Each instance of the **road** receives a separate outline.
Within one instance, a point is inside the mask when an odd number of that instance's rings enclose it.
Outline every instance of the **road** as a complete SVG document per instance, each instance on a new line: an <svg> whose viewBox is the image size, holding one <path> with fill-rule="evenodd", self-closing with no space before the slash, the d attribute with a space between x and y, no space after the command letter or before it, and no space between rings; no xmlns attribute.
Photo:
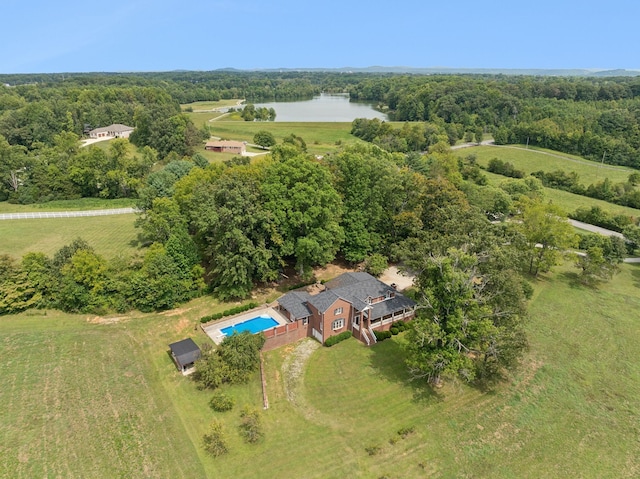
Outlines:
<svg viewBox="0 0 640 479"><path fill-rule="evenodd" d="M133 208L119 208L115 209L90 210L76 211L44 212L31 212L9 213L0 214L0 220L31 219L54 218L88 217L95 216L101 216L125 214L131 214L136 212L137 210Z"/></svg>

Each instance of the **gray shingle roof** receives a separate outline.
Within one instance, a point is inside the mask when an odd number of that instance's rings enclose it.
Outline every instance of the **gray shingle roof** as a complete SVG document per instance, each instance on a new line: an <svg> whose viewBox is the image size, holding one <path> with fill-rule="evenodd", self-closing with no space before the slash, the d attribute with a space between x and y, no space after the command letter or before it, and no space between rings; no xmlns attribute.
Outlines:
<svg viewBox="0 0 640 479"><path fill-rule="evenodd" d="M173 355L181 368L184 366L194 362L201 356L201 352L198 346L191 338L189 338L170 344L169 346Z"/></svg>
<svg viewBox="0 0 640 479"><path fill-rule="evenodd" d="M298 319L311 316L311 312L306 305L306 303L312 296L306 292L294 291L286 294L278 299L278 303L291 314L294 319Z"/></svg>
<svg viewBox="0 0 640 479"><path fill-rule="evenodd" d="M361 311L368 306L368 298L374 298L386 296L387 292L393 292L396 297L371 305L372 312L370 317L374 319L399 310L413 308L416 303L367 273L345 273L325 284L326 290L314 296L307 293L295 292L289 293L278 300L279 304L292 314L296 319L312 315L305 303L311 304L322 313L326 312L339 298L345 300L353 305L355 309Z"/></svg>

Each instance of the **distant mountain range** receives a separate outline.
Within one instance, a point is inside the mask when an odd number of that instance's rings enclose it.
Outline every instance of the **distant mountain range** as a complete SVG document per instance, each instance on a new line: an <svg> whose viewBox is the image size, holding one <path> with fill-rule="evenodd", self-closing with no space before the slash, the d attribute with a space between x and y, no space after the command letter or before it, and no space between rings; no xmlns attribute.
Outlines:
<svg viewBox="0 0 640 479"><path fill-rule="evenodd" d="M630 76L640 76L640 70L616 69L612 70L592 69L512 69L490 68L466 68L434 67L424 68L397 66L392 67L378 66L368 67L315 68L281 68L259 69L244 69L228 68L218 69L217 71L239 72L243 71L286 72L321 72L356 73L387 73L428 75L429 74L469 74L502 75L555 76L611 77Z"/></svg>

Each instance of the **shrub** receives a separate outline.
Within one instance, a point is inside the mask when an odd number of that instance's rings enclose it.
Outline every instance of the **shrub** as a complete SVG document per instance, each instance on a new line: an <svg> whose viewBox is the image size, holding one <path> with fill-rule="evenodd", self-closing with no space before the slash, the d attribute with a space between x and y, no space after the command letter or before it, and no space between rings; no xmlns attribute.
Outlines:
<svg viewBox="0 0 640 479"><path fill-rule="evenodd" d="M204 435L203 438L204 447L206 451L215 457L220 456L228 452L228 447L224 432L222 428L222 423L218 421L214 421L211 426L209 433Z"/></svg>
<svg viewBox="0 0 640 479"><path fill-rule="evenodd" d="M345 331L337 335L329 337L325 342L325 346L330 347L334 345L351 337L353 332L349 331Z"/></svg>
<svg viewBox="0 0 640 479"><path fill-rule="evenodd" d="M415 432L415 428L416 427L412 426L408 427L402 428L396 432L402 439L406 439L407 437Z"/></svg>
<svg viewBox="0 0 640 479"><path fill-rule="evenodd" d="M245 406L241 413L241 422L239 427L241 435L246 442L252 444L257 442L262 438L264 434L261 423L259 412L255 409Z"/></svg>
<svg viewBox="0 0 640 479"><path fill-rule="evenodd" d="M399 334L400 331L399 330L397 327L392 327L391 326L390 331L392 335L396 335Z"/></svg>
<svg viewBox="0 0 640 479"><path fill-rule="evenodd" d="M396 322L394 322L392 327L397 329L400 332L406 331L408 328L409 327L407 323L401 320Z"/></svg>
<svg viewBox="0 0 640 479"><path fill-rule="evenodd" d="M234 399L221 392L216 392L212 397L209 403L210 407L215 411L220 412L230 411L234 405Z"/></svg>
<svg viewBox="0 0 640 479"><path fill-rule="evenodd" d="M377 453L381 452L381 447L377 445L371 445L373 446L369 446L365 447L365 450L369 456L373 456L379 454Z"/></svg>
<svg viewBox="0 0 640 479"><path fill-rule="evenodd" d="M202 317L200 320L201 323L205 323L211 321L220 319L223 317L238 314L249 310L257 307L260 304L253 302L247 303L249 304L234 307L226 310L220 313L216 313Z"/></svg>
<svg viewBox="0 0 640 479"><path fill-rule="evenodd" d="M392 333L389 331L381 331L373 330L374 334L376 338L377 342L384 341L384 340L392 337Z"/></svg>

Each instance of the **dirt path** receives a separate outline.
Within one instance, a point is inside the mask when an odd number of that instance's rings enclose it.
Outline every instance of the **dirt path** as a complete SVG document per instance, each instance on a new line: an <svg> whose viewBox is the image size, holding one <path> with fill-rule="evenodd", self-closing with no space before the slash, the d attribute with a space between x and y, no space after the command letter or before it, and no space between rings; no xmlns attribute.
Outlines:
<svg viewBox="0 0 640 479"><path fill-rule="evenodd" d="M304 374L308 360L313 353L322 346L318 342L310 338L295 343L295 347L285 360L282 367L283 386L286 398L304 418L316 424L336 428L340 426L333 417L322 412L313 407L308 401L304 393Z"/></svg>

